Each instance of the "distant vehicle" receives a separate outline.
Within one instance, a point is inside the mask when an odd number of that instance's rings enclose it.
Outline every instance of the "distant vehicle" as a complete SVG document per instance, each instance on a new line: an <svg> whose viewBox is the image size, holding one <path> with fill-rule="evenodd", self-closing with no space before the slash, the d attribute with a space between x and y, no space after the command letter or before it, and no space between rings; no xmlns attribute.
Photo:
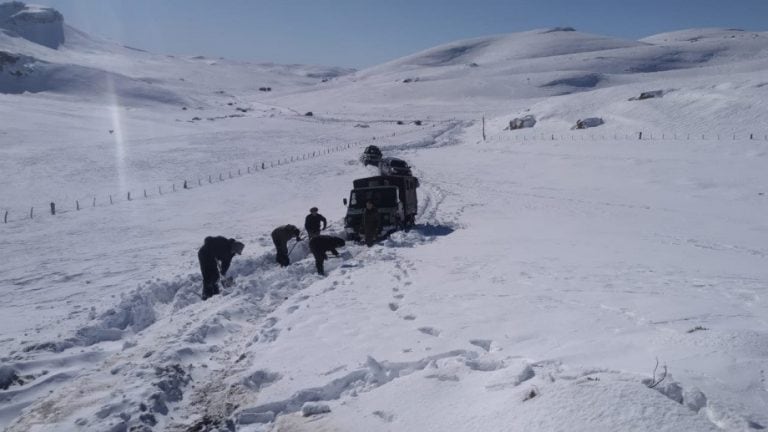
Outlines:
<svg viewBox="0 0 768 432"><path fill-rule="evenodd" d="M386 176L411 176L412 174L411 167L407 163L407 162L401 159L392 157L385 157L379 162L379 166L381 175Z"/></svg>
<svg viewBox="0 0 768 432"><path fill-rule="evenodd" d="M371 145L371 146L366 147L363 153L360 158L361 163L365 166L370 165L378 166L382 158L382 153L380 149L376 146Z"/></svg>
<svg viewBox="0 0 768 432"><path fill-rule="evenodd" d="M417 177L407 176L377 176L354 180L353 187L348 201L344 198L344 203L347 207L347 213L345 219L345 232L348 240L359 240L361 233L362 215L368 200L372 201L380 214L381 222L379 236L385 236L395 231L402 229L406 230L415 225L415 219L418 209L417 189L420 185Z"/></svg>

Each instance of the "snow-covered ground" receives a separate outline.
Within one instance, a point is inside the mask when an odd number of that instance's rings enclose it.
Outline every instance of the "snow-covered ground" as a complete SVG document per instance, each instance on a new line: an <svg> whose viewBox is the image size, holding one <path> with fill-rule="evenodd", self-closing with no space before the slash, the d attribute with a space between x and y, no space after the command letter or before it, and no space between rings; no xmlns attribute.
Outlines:
<svg viewBox="0 0 768 432"><path fill-rule="evenodd" d="M581 431L748 431L768 428L768 245L767 98L768 34L699 28L629 42L556 28L461 41L360 71L304 66L257 65L201 58L171 58L115 45L69 28L49 8L0 8L0 61L7 61L0 74L0 201L10 220L0 226L2 312L0 346L0 424L9 431L205 431L444 431L448 430ZM329 232L341 234L351 180L372 174L357 161L363 147L372 143L412 164L421 181L418 225L369 248L349 243L344 258L327 262L328 277L317 276L305 243L299 243L286 270L275 266L270 231L285 222L300 225L309 207L318 206L331 223ZM225 235L245 242L245 253L233 262L234 285L218 297L202 303L197 249L206 235ZM5 15L21 14L49 30L34 42L7 24ZM536 119L535 127L505 132L511 119L530 115ZM571 131L577 119L603 118L603 126ZM659 98L629 101L654 90ZM57 202L58 215L47 214L50 201Z"/></svg>

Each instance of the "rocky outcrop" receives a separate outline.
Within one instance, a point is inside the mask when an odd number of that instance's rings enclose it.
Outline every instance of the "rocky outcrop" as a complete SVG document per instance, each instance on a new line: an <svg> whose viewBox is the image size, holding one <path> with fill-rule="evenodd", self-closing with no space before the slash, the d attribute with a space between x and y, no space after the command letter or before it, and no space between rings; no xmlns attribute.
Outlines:
<svg viewBox="0 0 768 432"><path fill-rule="evenodd" d="M17 1L0 4L0 29L46 47L56 49L64 43L64 20L62 14L53 8L30 5Z"/></svg>

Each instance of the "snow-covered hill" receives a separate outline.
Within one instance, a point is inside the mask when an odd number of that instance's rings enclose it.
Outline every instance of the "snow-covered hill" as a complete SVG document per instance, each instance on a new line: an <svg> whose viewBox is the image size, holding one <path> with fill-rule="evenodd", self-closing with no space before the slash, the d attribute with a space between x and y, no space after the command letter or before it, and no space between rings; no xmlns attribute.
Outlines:
<svg viewBox="0 0 768 432"><path fill-rule="evenodd" d="M768 322L767 140L768 34L720 29L694 29L629 41L555 28L453 42L357 72L341 68L247 63L199 57L172 57L121 46L69 27L53 9L16 3L0 5L0 218L1 263L0 424L9 431L446 431L450 430L623 431L753 431L768 428ZM327 262L328 277L319 277L305 242L294 247L289 268L276 267L270 231L285 222L300 225L309 208L317 205L330 222L328 232L341 235L351 181L374 173L358 163L359 152L369 143L410 162L421 181L417 225L370 248L348 243L342 259ZM208 234L236 237L247 245L230 270L235 282L217 297L202 303L197 249ZM571 130L578 119L599 118L591 129ZM525 117L524 130L504 130L512 119Z"/></svg>

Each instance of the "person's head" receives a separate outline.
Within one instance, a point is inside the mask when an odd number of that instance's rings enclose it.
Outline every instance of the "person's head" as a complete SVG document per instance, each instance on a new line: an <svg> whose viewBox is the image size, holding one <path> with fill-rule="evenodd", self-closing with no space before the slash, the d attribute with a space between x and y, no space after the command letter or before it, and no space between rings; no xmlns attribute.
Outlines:
<svg viewBox="0 0 768 432"><path fill-rule="evenodd" d="M374 204L373 201L369 200L366 203L366 208L368 209L372 209L374 208Z"/></svg>
<svg viewBox="0 0 768 432"><path fill-rule="evenodd" d="M310 209L310 213L315 214L318 212L318 208L317 207L313 207Z"/></svg>
<svg viewBox="0 0 768 432"><path fill-rule="evenodd" d="M234 254L241 255L244 249L244 244L234 239L230 239L231 248L231 252Z"/></svg>

